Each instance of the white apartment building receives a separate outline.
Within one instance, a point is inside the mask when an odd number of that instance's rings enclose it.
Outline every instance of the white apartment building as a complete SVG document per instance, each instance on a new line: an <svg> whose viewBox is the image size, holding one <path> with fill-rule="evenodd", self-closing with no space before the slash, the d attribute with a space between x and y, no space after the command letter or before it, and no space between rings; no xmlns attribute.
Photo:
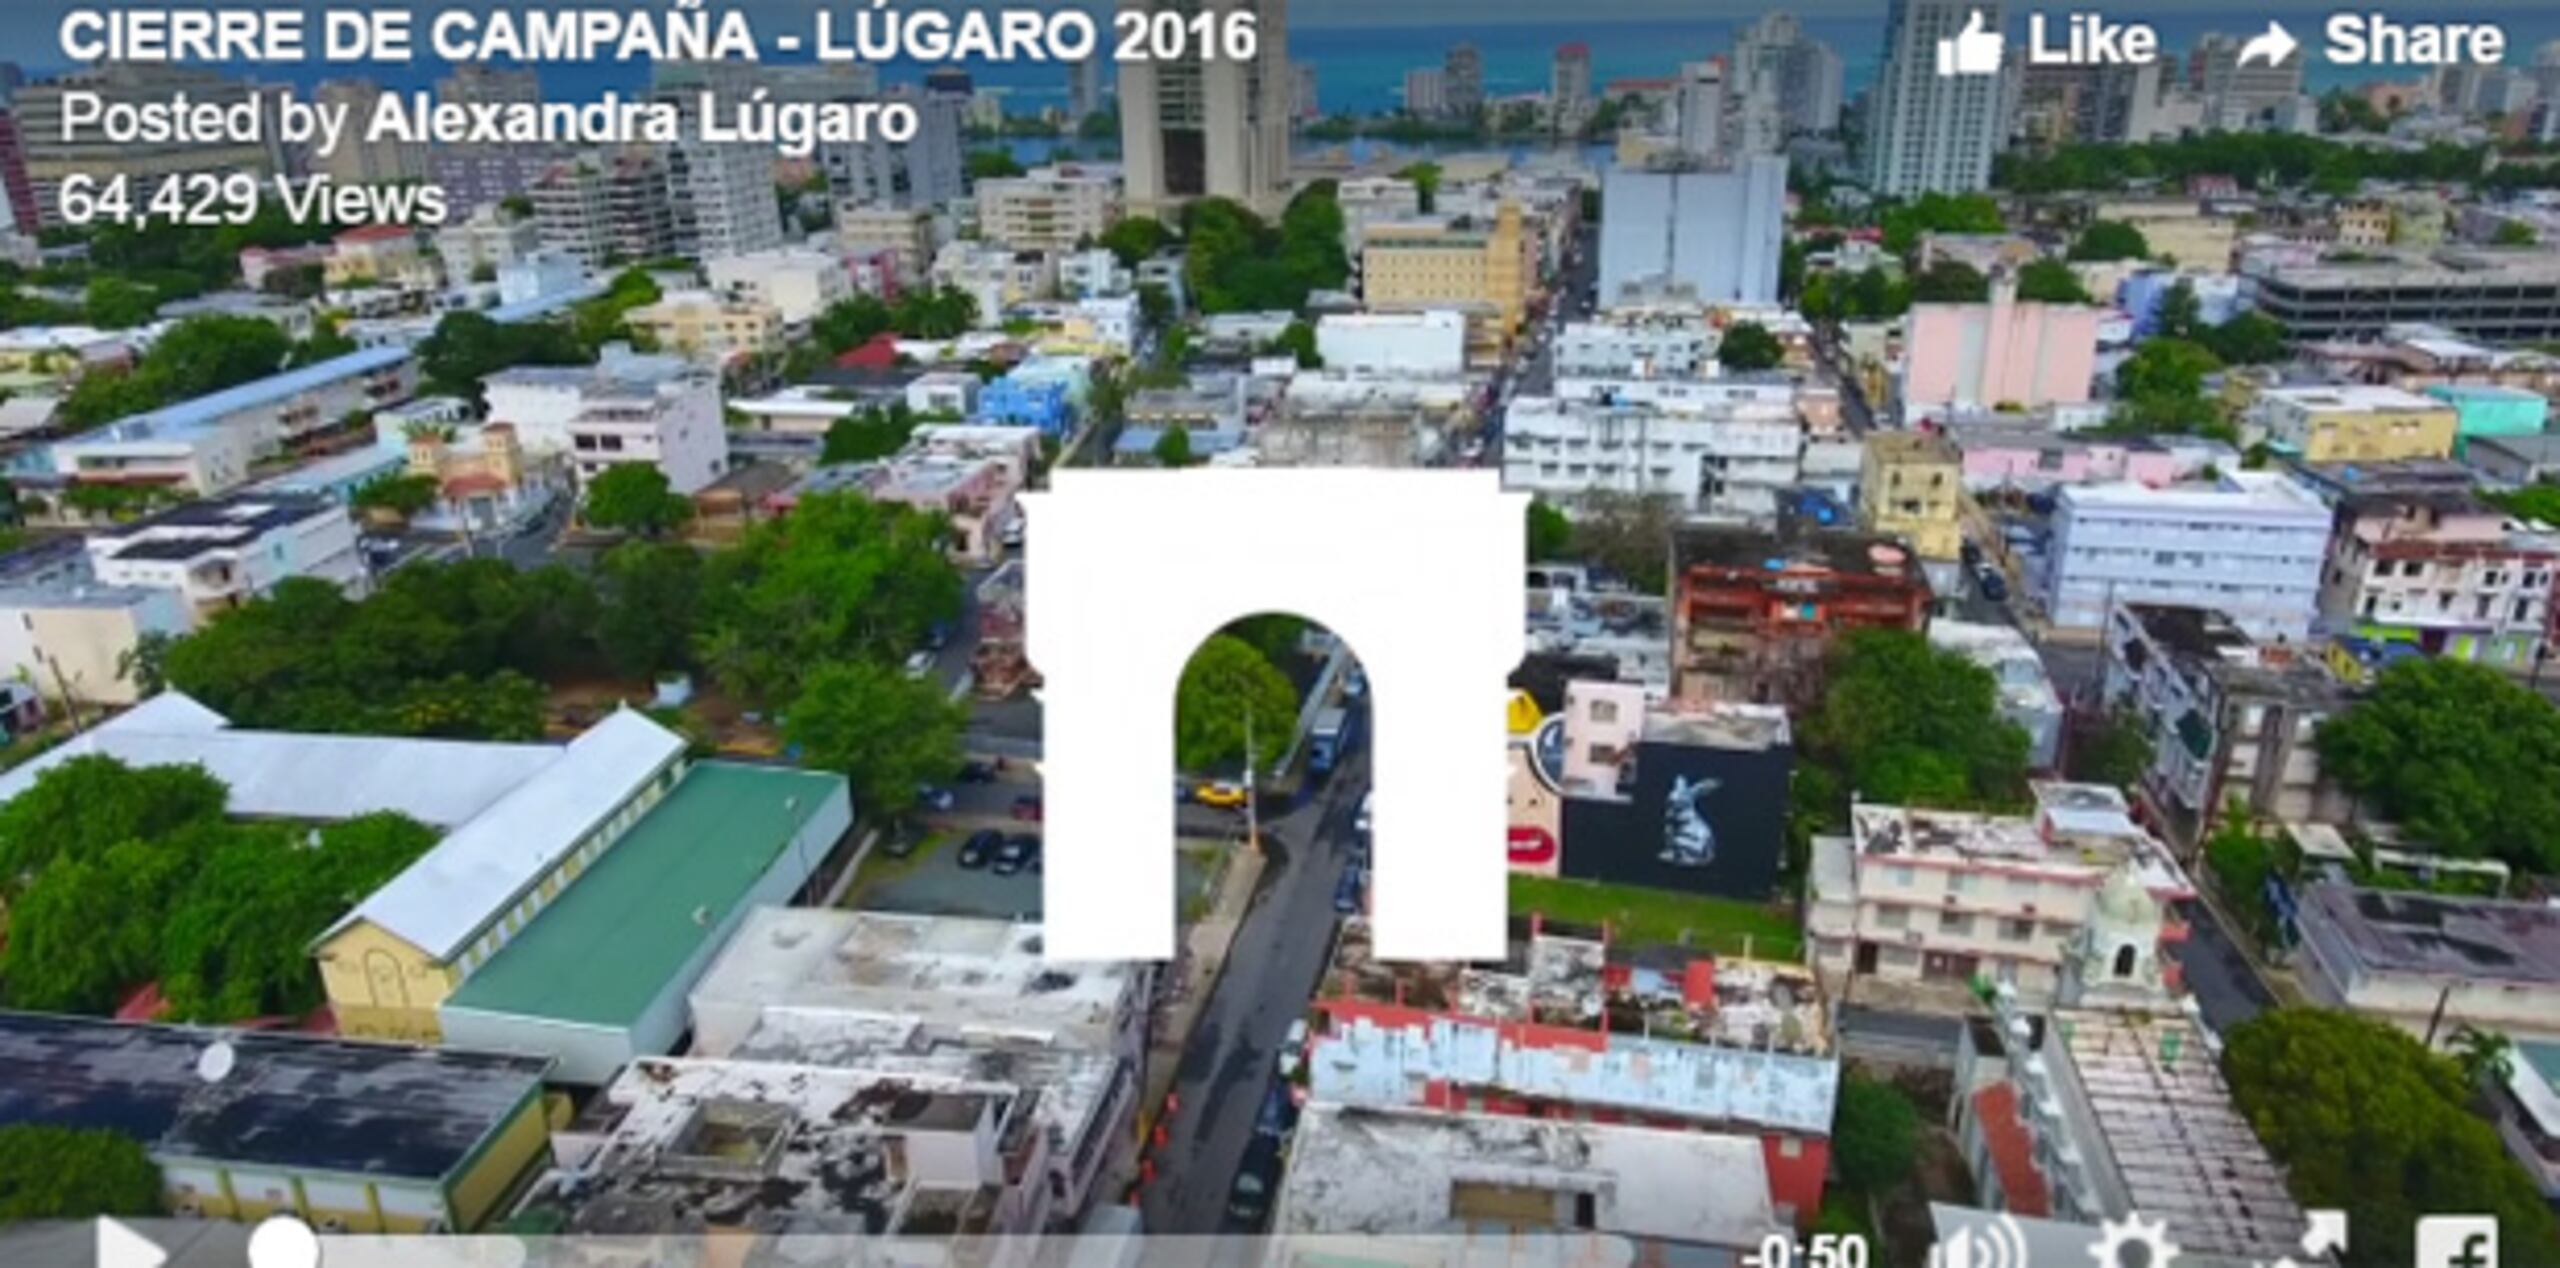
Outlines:
<svg viewBox="0 0 2560 1268"><path fill-rule="evenodd" d="M979 323L988 327L1000 325L1006 312L1017 304L1052 298L1058 289L1054 257L1039 251L1020 251L974 242L956 240L945 244L933 258L930 275L933 286L960 289L976 300Z"/></svg>
<svg viewBox="0 0 2560 1268"><path fill-rule="evenodd" d="M917 130L907 142L892 142L876 128L862 141L829 143L820 148L820 161L828 177L831 193L839 206L930 210L965 196L966 175L962 141L964 103L947 95L900 84L880 94L865 94L875 100L909 106L916 112Z"/></svg>
<svg viewBox="0 0 2560 1268"><path fill-rule="evenodd" d="M1109 298L1134 294L1135 274L1121 263L1116 253L1104 248L1095 247L1061 254L1057 258L1059 294L1063 297L1073 299Z"/></svg>
<svg viewBox="0 0 2560 1268"><path fill-rule="evenodd" d="M1348 178L1338 183L1336 200L1344 220L1344 247L1356 265L1369 225L1417 219L1422 215L1418 188L1411 180L1390 176Z"/></svg>
<svg viewBox="0 0 2560 1268"><path fill-rule="evenodd" d="M2331 511L2312 492L2282 473L2224 472L2212 483L2197 482L2155 489L2132 483L2066 487L2057 494L2043 592L2048 617L2058 628L2097 629L2114 603L2140 603L2221 610L2255 638L2304 642L2316 613L2331 521Z"/></svg>
<svg viewBox="0 0 2560 1268"><path fill-rule="evenodd" d="M2413 495L2351 494L2341 499L2319 606L2331 629L2419 647L2425 653L2520 668L2529 665L2550 634L2555 571L2560 571L2560 535L2527 530L2467 492Z"/></svg>
<svg viewBox="0 0 2560 1268"><path fill-rule="evenodd" d="M717 376L678 357L633 354L625 345L608 346L597 365L585 367L516 367L488 377L484 386L489 421L513 423L527 453L568 455L581 486L610 466L641 461L661 468L674 491L689 495L718 479L728 469L728 443Z"/></svg>
<svg viewBox="0 0 2560 1268"><path fill-rule="evenodd" d="M1779 491L1798 482L1803 440L1791 386L1781 383L1655 384L1688 390L1669 402L1610 400L1605 393L1590 395L1515 398L1505 416L1504 479L1507 488L1549 494L1562 500L1597 492L1670 496L1688 513L1751 517L1775 515Z"/></svg>
<svg viewBox="0 0 2560 1268"><path fill-rule="evenodd" d="M934 371L919 376L906 386L904 398L909 410L920 416L950 416L966 418L973 410L983 381L975 374L965 371Z"/></svg>
<svg viewBox="0 0 2560 1268"><path fill-rule="evenodd" d="M704 290L667 292L659 301L627 312L625 321L634 331L646 333L659 348L683 354L710 365L721 365L736 357L779 350L786 337L785 323L777 308L746 298L730 298Z"/></svg>
<svg viewBox="0 0 2560 1268"><path fill-rule="evenodd" d="M410 400L417 387L417 363L405 345L365 349L133 416L55 444L50 451L58 474L79 481L165 485L200 494L222 493L246 481L252 460L279 452L290 441L339 427L351 416Z"/></svg>
<svg viewBox="0 0 2560 1268"><path fill-rule="evenodd" d="M701 138L699 121L688 118L684 140L666 149L668 186L673 213L676 253L701 261L780 248L784 240L780 206L774 194L774 152L772 147L740 142L707 141ZM735 101L746 95L742 87L720 86L723 99Z"/></svg>
<svg viewBox="0 0 2560 1268"><path fill-rule="evenodd" d="M723 295L768 306L777 311L787 326L804 326L835 305L853 297L853 278L839 255L803 247L779 249L712 259L705 264L710 287Z"/></svg>
<svg viewBox="0 0 2560 1268"><path fill-rule="evenodd" d="M1625 303L1636 294L1674 294L1703 303L1767 304L1776 300L1784 219L1787 161L1782 157L1757 155L1737 158L1727 168L1654 170L1612 166L1604 185L1599 256L1598 295L1602 305Z"/></svg>
<svg viewBox="0 0 2560 1268"><path fill-rule="evenodd" d="M2027 818L1859 803L1852 808L1851 836L1815 839L1806 925L1821 969L1908 988L1907 1003L1928 1007L1970 1008L1974 1001L1968 986L1979 978L2010 986L2025 1000L2049 1002L2065 987L2065 968L2085 942L2105 887L2128 882L2161 904L2193 898L2192 887L2161 844L2132 819L2123 794L2105 786L2048 782L2035 784L2036 811ZM2157 946L2104 947L2104 960L2140 966L2155 958ZM2183 936L2183 929L2163 919L2152 934L2163 941Z"/></svg>
<svg viewBox="0 0 2560 1268"><path fill-rule="evenodd" d="M1056 163L1031 170L1021 177L981 180L974 188L981 238L1020 250L1064 252L1083 242L1098 239L1121 220L1120 176L1115 168Z"/></svg>
<svg viewBox="0 0 2560 1268"><path fill-rule="evenodd" d="M584 264L574 256L542 247L497 267L496 276L500 303L505 306L531 305L577 292L593 284L592 276Z"/></svg>
<svg viewBox="0 0 2560 1268"><path fill-rule="evenodd" d="M238 495L189 503L140 521L93 530L85 541L94 577L105 586L147 588L175 592L194 621L266 594L285 578L303 576L330 582L357 596L367 588L370 576L358 549L356 524L344 506L322 498Z"/></svg>
<svg viewBox="0 0 2560 1268"><path fill-rule="evenodd" d="M1557 376L1597 378L1670 379L1703 379L1715 375L1714 356L1720 341L1701 308L1684 307L1661 309L1630 309L1612 313L1602 320L1568 322L1558 334L1553 345L1553 370Z"/></svg>
<svg viewBox="0 0 2560 1268"><path fill-rule="evenodd" d="M1865 140L1867 188L1880 197L1903 198L1926 192L1957 193L1987 188L1993 159L2006 137L2011 77L2003 74L1939 74L1936 63L1937 49L1975 19L1994 32L2005 26L2005 6L1976 0L1892 0L1887 13L1885 54L1880 75L1871 93Z"/></svg>
<svg viewBox="0 0 2560 1268"><path fill-rule="evenodd" d="M444 263L448 285L461 285L485 277L495 280L503 268L538 251L542 245L539 225L530 218L517 219L493 203L482 207L467 220L447 225L435 233L435 246Z"/></svg>
<svg viewBox="0 0 2560 1268"><path fill-rule="evenodd" d="M192 615L179 590L144 586L107 586L84 580L55 580L0 588L0 673L33 686L45 698L111 705L132 704L140 697L128 661L147 635L178 636L192 628Z"/></svg>
<svg viewBox="0 0 2560 1268"><path fill-rule="evenodd" d="M1315 330L1318 352L1326 369L1391 374L1402 376L1456 375L1465 372L1466 324L1464 315L1454 310L1428 310L1419 312L1387 314L1329 314L1319 318Z"/></svg>

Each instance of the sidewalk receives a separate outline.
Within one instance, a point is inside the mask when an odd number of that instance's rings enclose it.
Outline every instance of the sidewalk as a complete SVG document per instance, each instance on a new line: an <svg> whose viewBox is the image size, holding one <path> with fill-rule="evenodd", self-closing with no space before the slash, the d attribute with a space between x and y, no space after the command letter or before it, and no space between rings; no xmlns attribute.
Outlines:
<svg viewBox="0 0 2560 1268"><path fill-rule="evenodd" d="M1266 861L1264 854L1236 847L1220 881L1218 894L1208 913L1184 931L1175 962L1165 968L1158 988L1133 1132L1116 1146L1094 1182L1095 1200L1117 1200L1138 1179L1138 1160L1157 1111L1177 1079L1181 1059L1201 1009L1214 991L1233 941L1249 909Z"/></svg>

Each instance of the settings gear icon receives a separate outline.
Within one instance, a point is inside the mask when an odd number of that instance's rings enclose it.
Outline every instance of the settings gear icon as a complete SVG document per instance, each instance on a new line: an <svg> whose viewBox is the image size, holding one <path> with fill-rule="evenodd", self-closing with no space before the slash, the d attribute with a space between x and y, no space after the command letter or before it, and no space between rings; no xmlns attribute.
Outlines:
<svg viewBox="0 0 2560 1268"><path fill-rule="evenodd" d="M2167 1238L2166 1223L2144 1220L2138 1212L2130 1212L2121 1223L2110 1220L2101 1223L2101 1238L2090 1246L2090 1254L2100 1268L2171 1268L2181 1250Z"/></svg>

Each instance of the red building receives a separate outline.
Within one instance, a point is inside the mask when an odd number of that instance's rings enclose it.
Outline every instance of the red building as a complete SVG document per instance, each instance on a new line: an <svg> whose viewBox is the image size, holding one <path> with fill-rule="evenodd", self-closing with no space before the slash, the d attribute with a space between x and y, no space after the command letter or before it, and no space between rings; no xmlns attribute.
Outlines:
<svg viewBox="0 0 2560 1268"><path fill-rule="evenodd" d="M1701 955L1680 947L1624 948L1600 938L1551 933L1536 920L1518 931L1507 963L1466 965L1378 961L1371 956L1365 921L1348 920L1315 1006L1320 1020L1306 1059L1309 1100L1336 1104L1433 1109L1651 1127L1758 1138L1770 1205L1781 1217L1809 1230L1822 1205L1838 1071L1819 982L1801 965Z"/></svg>
<svg viewBox="0 0 2560 1268"><path fill-rule="evenodd" d="M1917 557L1893 538L1846 532L1711 527L1680 530L1673 543L1673 657L1675 692L1683 701L1773 703L1804 710L1820 702L1823 660L1841 632L1867 628L1923 630L1932 594Z"/></svg>
<svg viewBox="0 0 2560 1268"><path fill-rule="evenodd" d="M34 188L28 172L23 139L13 112L0 107L0 191L4 191L12 226L17 232L33 236L39 231L39 220Z"/></svg>

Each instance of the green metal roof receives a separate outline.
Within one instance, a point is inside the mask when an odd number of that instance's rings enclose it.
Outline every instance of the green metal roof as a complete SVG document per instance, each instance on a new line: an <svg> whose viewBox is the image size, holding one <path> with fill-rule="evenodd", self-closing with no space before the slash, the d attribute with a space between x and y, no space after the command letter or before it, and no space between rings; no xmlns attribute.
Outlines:
<svg viewBox="0 0 2560 1268"><path fill-rule="evenodd" d="M843 782L838 776L793 769L702 761L693 765L665 798L446 1001L452 1007L608 1026L633 1025ZM695 912L708 908L710 920L698 923Z"/></svg>

